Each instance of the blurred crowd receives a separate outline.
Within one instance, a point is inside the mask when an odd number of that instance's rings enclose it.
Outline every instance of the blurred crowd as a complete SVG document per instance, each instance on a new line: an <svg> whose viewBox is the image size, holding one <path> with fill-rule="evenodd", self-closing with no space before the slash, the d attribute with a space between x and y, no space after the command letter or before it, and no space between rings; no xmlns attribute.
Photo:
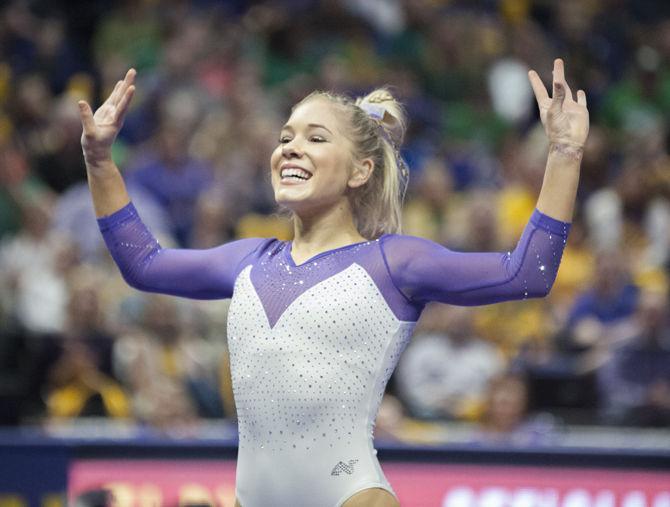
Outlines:
<svg viewBox="0 0 670 507"><path fill-rule="evenodd" d="M291 0L258 2L239 0L163 0L119 1L13 0L0 8L0 424L38 424L93 416L135 421L159 431L188 433L205 419L235 418L226 348L226 301L194 301L138 293L125 285L108 255L97 228L85 178L76 101L83 98L98 105L130 66L138 70L136 95L113 153L142 217L164 246L207 248L239 237L268 236L290 239L291 224L276 212L269 181L269 157L291 105L316 88L358 95L386 83L407 107L410 123L403 152L411 171L402 232L425 237L461 251L506 251L512 249L532 211L541 185L548 147L526 74L532 67L550 84L553 58L564 57L569 84L586 91L592 126L584 155L576 215L556 284L548 298L473 308L428 306L389 386L377 430L388 438L406 438L420 421L465 421L474 424L473 442L541 443L551 441L566 423L661 427L670 424L670 318L668 310L668 276L670 272L670 4L659 0L369 0Z"/></svg>

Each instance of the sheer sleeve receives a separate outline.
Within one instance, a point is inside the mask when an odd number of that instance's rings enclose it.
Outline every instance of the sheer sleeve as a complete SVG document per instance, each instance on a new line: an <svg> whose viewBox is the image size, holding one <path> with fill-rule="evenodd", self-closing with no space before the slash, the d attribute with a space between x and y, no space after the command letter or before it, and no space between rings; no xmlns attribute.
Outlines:
<svg viewBox="0 0 670 507"><path fill-rule="evenodd" d="M400 292L415 304L423 304L432 301L461 305L482 305L508 300L547 296L556 276L569 230L571 224L556 220L535 210L516 247L512 252L500 253L465 253L452 251L434 242L412 236L392 235L382 236L382 250L385 257L391 278Z"/></svg>
<svg viewBox="0 0 670 507"><path fill-rule="evenodd" d="M210 299L227 298L232 296L233 288L242 261L264 243L270 241L266 239L245 239L231 242L215 248L200 250L162 248L158 242L140 219L134 206L131 203L109 216L98 219L98 224L106 244L122 275L129 285L143 291L162 293L198 299Z"/></svg>

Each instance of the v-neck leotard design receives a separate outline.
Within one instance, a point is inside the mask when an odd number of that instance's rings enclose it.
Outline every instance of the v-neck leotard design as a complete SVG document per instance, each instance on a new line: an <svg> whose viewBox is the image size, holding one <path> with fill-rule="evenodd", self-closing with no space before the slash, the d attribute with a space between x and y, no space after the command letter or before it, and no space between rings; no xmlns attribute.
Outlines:
<svg viewBox="0 0 670 507"><path fill-rule="evenodd" d="M112 256L130 285L142 290L203 299L232 298L228 320L228 338L234 394L238 415L239 435L236 492L242 507L288 506L337 507L360 490L377 487L392 491L381 469L373 445L373 425L388 380L425 304L431 300L460 305L477 305L546 295L555 279L570 225L534 211L514 251L505 253L458 253L425 239L401 235L390 235L322 253L297 266L290 255L291 243L272 239L244 239L206 250L164 249L156 242L131 204L98 222Z"/></svg>

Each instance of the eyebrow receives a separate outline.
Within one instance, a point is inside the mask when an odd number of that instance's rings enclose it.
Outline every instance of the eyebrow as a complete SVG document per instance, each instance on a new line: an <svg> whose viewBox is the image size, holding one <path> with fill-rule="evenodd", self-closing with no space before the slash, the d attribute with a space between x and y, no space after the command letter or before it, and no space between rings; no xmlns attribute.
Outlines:
<svg viewBox="0 0 670 507"><path fill-rule="evenodd" d="M310 123L309 125L308 123L308 127L315 128L321 128L327 131L332 134L332 132L328 128L323 125Z"/></svg>
<svg viewBox="0 0 670 507"><path fill-rule="evenodd" d="M310 124L306 125L310 128L321 128L332 134L333 134L333 132L325 126L321 124L310 123ZM282 130L289 130L293 131L293 129L290 125L286 124L282 127Z"/></svg>

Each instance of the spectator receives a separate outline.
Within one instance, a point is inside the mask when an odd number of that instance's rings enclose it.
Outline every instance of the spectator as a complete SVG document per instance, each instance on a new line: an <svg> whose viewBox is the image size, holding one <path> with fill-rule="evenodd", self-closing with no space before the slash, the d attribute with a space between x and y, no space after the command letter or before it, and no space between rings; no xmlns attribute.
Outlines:
<svg viewBox="0 0 670 507"><path fill-rule="evenodd" d="M144 154L128 172L129 185L135 185L148 192L163 208L169 217L172 225L172 232L179 245L186 246L190 244L196 205L199 195L208 188L212 181L211 167L188 155L187 143L189 139L188 126L165 122L156 135L154 149Z"/></svg>
<svg viewBox="0 0 670 507"><path fill-rule="evenodd" d="M487 389L485 410L481 421L480 428L475 437L477 443L492 445L506 444L524 446L550 443L555 436L554 424L551 418L539 416L533 417L528 414L528 388L524 378L513 374L503 374L491 380Z"/></svg>
<svg viewBox="0 0 670 507"><path fill-rule="evenodd" d="M46 403L48 416L55 419L91 416L105 416L117 418L126 418L130 416L129 403L126 395L117 381L113 378L111 368L111 354L114 338L106 327L102 312L99 289L101 280L98 273L87 268L80 268L70 274L70 298L68 302L66 326L62 334L49 336L44 338L41 361L36 366L41 369L46 369L46 364L52 363L47 372L47 386ZM53 362L54 353L58 359Z"/></svg>
<svg viewBox="0 0 670 507"><path fill-rule="evenodd" d="M594 278L590 288L577 297L568 317L567 322L568 335L565 345L569 349L579 351L587 350L597 345L615 343L615 333L625 332L634 313L640 289L632 281L625 254L617 250L604 250L598 253L595 263Z"/></svg>
<svg viewBox="0 0 670 507"><path fill-rule="evenodd" d="M144 303L140 327L131 328L116 342L114 350L114 369L130 393L134 414L137 419L157 428L166 430L171 426L187 428L196 423L198 415L221 418L223 410L216 369L221 361L204 340L188 334L184 324L183 314L173 299L161 296L150 296Z"/></svg>
<svg viewBox="0 0 670 507"><path fill-rule="evenodd" d="M489 380L504 368L503 356L495 348L475 335L472 328L473 310L466 307L449 308L444 305L434 305L425 311L423 332L419 332L402 357L398 367L395 379L400 394L414 416L426 418L471 419L480 412L486 386Z"/></svg>
<svg viewBox="0 0 670 507"><path fill-rule="evenodd" d="M26 202L39 198L47 198L49 193L44 183L32 173L25 155L14 139L0 141L0 241L7 235L16 234L21 228L21 208Z"/></svg>
<svg viewBox="0 0 670 507"><path fill-rule="evenodd" d="M605 363L597 372L600 395L600 403L602 422L639 426L650 426L667 427L670 423L670 323L667 296L661 293L646 291L641 294L635 316L635 328L630 338L614 347Z"/></svg>
<svg viewBox="0 0 670 507"><path fill-rule="evenodd" d="M47 194L39 194L21 204L22 228L14 237L5 239L0 246L0 287L8 304L10 317L23 332L34 335L62 331L65 323L65 310L68 297L65 279L65 270L76 259L76 255L67 239L56 234L50 229L50 217L52 204Z"/></svg>

